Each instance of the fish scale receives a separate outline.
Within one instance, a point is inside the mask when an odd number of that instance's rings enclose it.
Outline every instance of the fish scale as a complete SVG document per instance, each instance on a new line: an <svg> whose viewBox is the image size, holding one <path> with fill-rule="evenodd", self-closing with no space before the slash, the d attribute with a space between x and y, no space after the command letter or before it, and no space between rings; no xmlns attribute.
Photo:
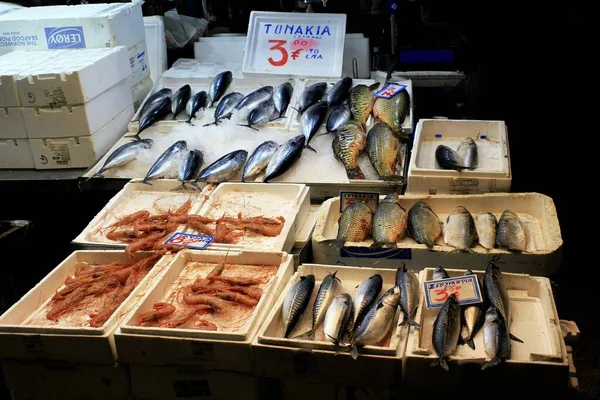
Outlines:
<svg viewBox="0 0 600 400"><path fill-rule="evenodd" d="M485 248L489 250L494 248L496 240L497 220L493 213L486 212L484 213L478 213L475 218L475 223L478 240L479 244Z"/></svg>
<svg viewBox="0 0 600 400"><path fill-rule="evenodd" d="M441 308L434 322L432 340L434 350L439 358L430 365L433 367L439 365L448 372L447 358L454 352L460 336L461 322L461 315L459 302L455 294L451 294Z"/></svg>
<svg viewBox="0 0 600 400"><path fill-rule="evenodd" d="M337 294L340 286L339 283L339 279L333 274L328 274L323 280L320 286L313 306L312 323L312 328L309 334L309 337L314 336L316 330L322 321L329 306Z"/></svg>
<svg viewBox="0 0 600 400"><path fill-rule="evenodd" d="M314 288L315 280L314 275L310 274L305 276L301 276L299 281L294 284L287 293L283 303L282 314L284 329L284 337L287 338L294 328L300 317L306 308Z"/></svg>
<svg viewBox="0 0 600 400"><path fill-rule="evenodd" d="M483 282L484 304L489 305L493 305L501 314L508 328L511 321L509 296L504 286L502 274L499 268L493 260L489 262L485 272Z"/></svg>
<svg viewBox="0 0 600 400"><path fill-rule="evenodd" d="M353 329L356 330L361 323L364 317L377 297L382 288L383 282L382 276L379 274L374 274L359 285L356 292L354 300L354 314Z"/></svg>
<svg viewBox="0 0 600 400"><path fill-rule="evenodd" d="M406 211L399 205L397 193L391 193L386 196L383 201L379 204L374 213L373 219L372 234L374 243L370 246L374 248L386 246L393 248L397 248L397 240L401 239L405 234L407 227L407 223L408 219Z"/></svg>
<svg viewBox="0 0 600 400"><path fill-rule="evenodd" d="M373 107L373 91L380 87L378 82L368 87L364 84L360 84L351 89L348 99L348 104L352 114L352 118L363 125L366 124Z"/></svg>
<svg viewBox="0 0 600 400"><path fill-rule="evenodd" d="M353 80L349 77L344 77L333 86L327 94L327 98L326 99L331 106L336 106L340 104L346 100L352 85Z"/></svg>
<svg viewBox="0 0 600 400"><path fill-rule="evenodd" d="M243 108L247 108L249 110L253 110L257 107L262 103L268 100L272 97L274 88L271 86L264 86L250 93L243 98L235 107L235 109L240 110Z"/></svg>
<svg viewBox="0 0 600 400"><path fill-rule="evenodd" d="M468 210L462 206L458 206L448 215L444 230L444 240L446 244L455 248L458 250L471 251L470 248L476 239L477 235L474 219Z"/></svg>
<svg viewBox="0 0 600 400"><path fill-rule="evenodd" d="M385 180L394 180L399 178L396 174L396 165L399 164L399 153L400 143L396 135L387 124L378 121L369 131L367 135L367 152L370 160L380 179Z"/></svg>
<svg viewBox="0 0 600 400"><path fill-rule="evenodd" d="M383 122L389 125L393 131L398 133L402 131L401 125L409 114L410 108L410 96L405 88L391 99L381 98L376 98L373 107L373 114L378 121Z"/></svg>
<svg viewBox="0 0 600 400"><path fill-rule="evenodd" d="M357 162L358 157L366 145L366 136L364 130L360 124L354 121L349 121L343 129L335 133L335 136L332 142L332 146L335 158L343 164L347 174L348 179L366 179Z"/></svg>
<svg viewBox="0 0 600 400"><path fill-rule="evenodd" d="M371 231L373 213L368 205L359 201L351 204L343 211L340 217L337 238L333 241L337 248L341 248L346 241L357 242L364 240Z"/></svg>
<svg viewBox="0 0 600 400"><path fill-rule="evenodd" d="M526 237L524 228L517 214L516 214L510 210L505 210L502 215L498 223L496 235L496 243L500 248L504 248L515 251L526 251Z"/></svg>
<svg viewBox="0 0 600 400"><path fill-rule="evenodd" d="M441 223L438 217L425 202L419 201L409 210L408 215L409 221L408 228L410 236L418 243L423 244L430 248L432 248L442 233Z"/></svg>

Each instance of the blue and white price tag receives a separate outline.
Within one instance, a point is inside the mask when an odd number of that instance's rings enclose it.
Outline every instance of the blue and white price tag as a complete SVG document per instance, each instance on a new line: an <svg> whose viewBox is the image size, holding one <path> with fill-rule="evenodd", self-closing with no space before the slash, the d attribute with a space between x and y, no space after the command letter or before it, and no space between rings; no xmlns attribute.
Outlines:
<svg viewBox="0 0 600 400"><path fill-rule="evenodd" d="M185 247L191 249L201 250L206 248L209 244L213 242L214 237L210 236L190 234L181 232L176 232L164 243L169 245Z"/></svg>
<svg viewBox="0 0 600 400"><path fill-rule="evenodd" d="M481 303L483 301L478 281L476 275L467 275L465 276L424 282L424 290L427 308L441 307L451 294L455 294L458 300L460 305Z"/></svg>
<svg viewBox="0 0 600 400"><path fill-rule="evenodd" d="M394 97L401 92L401 91L406 90L407 85L404 85L396 83L390 83L377 92L375 92L374 96L377 97L386 99L390 99Z"/></svg>

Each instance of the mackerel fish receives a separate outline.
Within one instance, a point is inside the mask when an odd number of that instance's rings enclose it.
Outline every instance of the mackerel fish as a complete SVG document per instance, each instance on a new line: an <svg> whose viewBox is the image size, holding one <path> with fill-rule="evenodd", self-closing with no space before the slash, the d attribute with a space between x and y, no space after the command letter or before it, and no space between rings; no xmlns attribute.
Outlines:
<svg viewBox="0 0 600 400"><path fill-rule="evenodd" d="M414 321L419 303L420 295L420 285L416 274L412 271L407 271L406 267L406 263L403 263L402 267L398 268L396 274L396 284L400 289L401 294L400 301L400 307L404 315L404 319L400 325L404 325L407 323L411 326L420 327L420 324Z"/></svg>
<svg viewBox="0 0 600 400"><path fill-rule="evenodd" d="M336 273L326 275L319 287L313 306L312 323L312 327L308 334L309 338L314 338L315 332L318 327L322 323L328 308L335 297L341 290L341 281L336 277Z"/></svg>
<svg viewBox="0 0 600 400"><path fill-rule="evenodd" d="M440 366L447 371L449 370L447 359L454 351L458 343L461 329L461 309L457 298L455 294L451 294L441 308L434 322L432 340L434 349L439 358L431 364L431 367Z"/></svg>
<svg viewBox="0 0 600 400"><path fill-rule="evenodd" d="M327 309L324 322L324 331L325 339L337 345L343 342L348 329L349 323L352 319L352 314L353 312L351 296L347 293L341 293L334 298L331 304Z"/></svg>
<svg viewBox="0 0 600 400"><path fill-rule="evenodd" d="M308 305L315 283L315 279L314 275L310 274L305 276L300 276L300 278L289 290L284 300L282 310L282 317L284 333L284 338L286 338L290 335L298 321Z"/></svg>

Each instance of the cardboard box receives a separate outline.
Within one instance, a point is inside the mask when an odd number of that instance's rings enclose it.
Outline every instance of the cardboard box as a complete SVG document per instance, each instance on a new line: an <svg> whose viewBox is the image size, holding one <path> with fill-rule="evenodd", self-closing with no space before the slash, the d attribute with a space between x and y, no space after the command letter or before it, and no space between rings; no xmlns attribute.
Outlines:
<svg viewBox="0 0 600 400"><path fill-rule="evenodd" d="M31 147L28 139L0 139L0 169L31 169L35 168Z"/></svg>
<svg viewBox="0 0 600 400"><path fill-rule="evenodd" d="M21 108L15 108L0 108L0 139L26 139L27 136Z"/></svg>

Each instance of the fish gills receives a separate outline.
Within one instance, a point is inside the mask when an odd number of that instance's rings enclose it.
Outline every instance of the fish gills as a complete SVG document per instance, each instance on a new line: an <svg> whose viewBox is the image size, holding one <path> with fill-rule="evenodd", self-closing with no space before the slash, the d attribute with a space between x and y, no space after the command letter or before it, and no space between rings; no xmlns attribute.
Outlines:
<svg viewBox="0 0 600 400"><path fill-rule="evenodd" d="M475 217L475 222L478 239L479 244L486 249L490 250L495 247L497 226L497 220L493 213L483 212L485 213L478 213Z"/></svg>
<svg viewBox="0 0 600 400"><path fill-rule="evenodd" d="M384 123L378 122L370 129L367 135L367 150L369 158L380 179L385 180L396 180L400 178L396 175L396 166L399 160L399 156L398 152L400 147L400 143L397 137L388 125Z"/></svg>
<svg viewBox="0 0 600 400"><path fill-rule="evenodd" d="M358 164L357 159L366 146L366 135L361 125L354 121L350 121L344 128L336 133L332 142L332 146L335 158L343 164L347 174L348 179L366 179Z"/></svg>
<svg viewBox="0 0 600 400"><path fill-rule="evenodd" d="M497 365L503 360L510 358L511 352L511 346L510 337L504 320L501 313L494 307L490 306L486 312L485 316L484 331L484 347L486 355L491 359L482 365L481 370Z"/></svg>
<svg viewBox="0 0 600 400"><path fill-rule="evenodd" d="M309 333L309 337L314 337L315 331L322 322L328 308L341 287L339 278L335 277L336 273L327 275L323 280L320 286L313 306L312 323L312 328Z"/></svg>
<svg viewBox="0 0 600 400"><path fill-rule="evenodd" d="M409 114L410 110L410 97L406 89L405 89L390 99L376 97L373 107L373 114L378 121L388 124L394 132L398 133L402 131L401 125Z"/></svg>
<svg viewBox="0 0 600 400"><path fill-rule="evenodd" d="M526 251L526 236L524 228L518 215L509 210L505 210L502 215L498 223L496 237L496 243L498 247L514 251Z"/></svg>
<svg viewBox="0 0 600 400"><path fill-rule="evenodd" d="M374 242L370 247L375 248L386 247L397 248L397 241L405 236L408 222L408 217L404 208L399 203L397 193L391 193L380 203L374 213L373 219L372 234Z"/></svg>
<svg viewBox="0 0 600 400"><path fill-rule="evenodd" d="M417 243L424 244L428 247L432 248L441 235L442 231L441 223L438 217L425 202L419 201L408 211L408 230L410 235Z"/></svg>
<svg viewBox="0 0 600 400"><path fill-rule="evenodd" d="M444 240L446 244L462 251L472 251L470 249L477 236L477 233L474 220L470 212L464 206L457 206L448 217L443 230Z"/></svg>
<svg viewBox="0 0 600 400"><path fill-rule="evenodd" d="M431 364L431 367L440 366L447 371L449 370L447 359L454 351L457 345L460 336L461 322L461 315L459 302L455 294L451 294L442 306L438 315L435 320L433 330L432 340L434 349L439 358Z"/></svg>
<svg viewBox="0 0 600 400"><path fill-rule="evenodd" d="M358 201L351 204L344 210L340 217L337 237L334 243L337 247L341 249L346 241L357 242L363 241L369 234L371 230L373 214L369 206L362 202Z"/></svg>
<svg viewBox="0 0 600 400"><path fill-rule="evenodd" d="M299 281L295 283L287 294L282 307L284 332L284 338L287 338L294 328L307 306L314 288L315 280L315 276L311 274L306 276L301 276Z"/></svg>

